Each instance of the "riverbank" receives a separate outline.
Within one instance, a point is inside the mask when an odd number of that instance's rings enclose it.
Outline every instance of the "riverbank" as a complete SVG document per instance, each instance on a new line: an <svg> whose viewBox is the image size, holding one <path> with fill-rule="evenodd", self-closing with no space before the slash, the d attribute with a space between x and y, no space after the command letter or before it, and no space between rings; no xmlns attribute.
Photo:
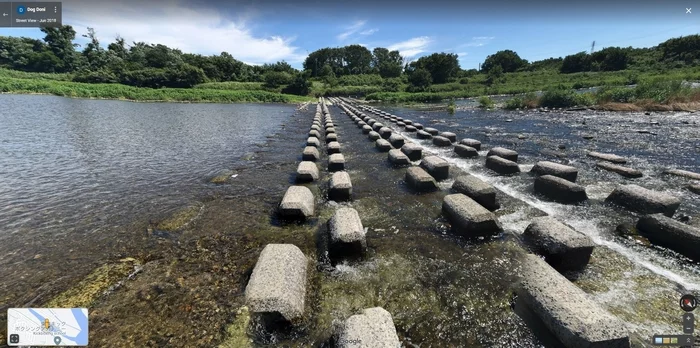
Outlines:
<svg viewBox="0 0 700 348"><path fill-rule="evenodd" d="M314 99L309 97L285 94L259 90L229 90L194 88L162 88L158 89L135 87L118 84L99 84L83 83L60 80L52 80L35 77L25 78L10 77L4 76L0 81L0 93L25 94L38 94L77 98L121 100L140 102L177 102L200 103L301 103Z"/></svg>

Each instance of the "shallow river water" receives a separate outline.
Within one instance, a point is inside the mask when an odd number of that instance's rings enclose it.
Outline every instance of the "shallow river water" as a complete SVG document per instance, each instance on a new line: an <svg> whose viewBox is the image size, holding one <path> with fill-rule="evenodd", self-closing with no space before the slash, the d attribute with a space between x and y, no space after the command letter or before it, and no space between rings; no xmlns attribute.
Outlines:
<svg viewBox="0 0 700 348"><path fill-rule="evenodd" d="M339 107L329 107L353 184L353 203L367 229L368 255L362 260L330 267L320 253L326 222L338 204L328 202L325 147L320 162L321 180L308 185L317 196L318 217L299 225L278 221L273 211L293 179L316 107L298 111L292 106L146 103L0 95L0 123L0 278L16 280L0 283L0 327L7 307L77 304L90 306L90 346L326 346L336 324L365 307L381 306L391 312L404 347L523 347L556 346L541 332L532 330L511 308L511 286L518 272L514 262L524 253L518 238L533 216L551 214L590 236L599 245L587 269L575 283L628 324L635 346L643 346L654 333L680 333L679 294L700 291L700 265L666 250L614 232L617 225L635 223L634 214L601 202L618 183L631 182L677 195L683 202L676 216L686 215L696 227L700 221L700 197L686 190L688 180L661 174L664 169L677 168L700 172L700 119L694 114L676 113L651 114L586 112L554 113L459 110L455 115L383 105L379 108L430 127L481 140L485 149L499 145L518 150L523 172L540 160L556 160L580 168L579 182L586 186L591 203L573 206L553 203L532 193L532 178L526 173L513 177L497 177L483 167L484 158L465 160L405 133L406 137L499 188L504 208L497 213L507 232L491 241L469 241L450 235L439 208L454 178L442 183L439 192L416 195L404 185L404 168L394 168ZM266 243L296 243L311 261L305 319L292 331L267 334L245 315L243 291L256 258ZM585 150L615 153L630 158L630 166L643 170L644 178L628 179L594 169L595 161L585 157ZM158 228L158 223L194 206L197 213L172 230ZM224 172L223 184L212 184L209 179ZM96 272L108 265L107 275Z"/></svg>

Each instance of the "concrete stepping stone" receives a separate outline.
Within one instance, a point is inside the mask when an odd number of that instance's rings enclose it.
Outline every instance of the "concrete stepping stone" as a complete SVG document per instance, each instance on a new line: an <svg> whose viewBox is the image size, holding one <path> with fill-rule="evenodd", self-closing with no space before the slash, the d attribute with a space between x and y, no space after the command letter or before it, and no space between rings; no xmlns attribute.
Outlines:
<svg viewBox="0 0 700 348"><path fill-rule="evenodd" d="M306 144L307 146L320 147L320 141L318 138L314 137L308 137L307 140Z"/></svg>
<svg viewBox="0 0 700 348"><path fill-rule="evenodd" d="M542 175L551 175L565 179L572 182L576 182L578 174L578 170L577 168L549 161L540 161L532 168L531 173Z"/></svg>
<svg viewBox="0 0 700 348"><path fill-rule="evenodd" d="M315 200L311 191L306 186L290 186L286 192L278 209L279 213L283 218L296 219L304 219L314 215L315 205Z"/></svg>
<svg viewBox="0 0 700 348"><path fill-rule="evenodd" d="M421 159L422 157L422 151L424 149L420 146L414 143L406 143L401 147L401 151L407 156L409 160L413 161L417 161Z"/></svg>
<svg viewBox="0 0 700 348"><path fill-rule="evenodd" d="M521 275L521 279L514 288L517 295L516 310L520 307L528 308L565 347L589 347L630 348L630 339L624 323L596 303L582 290L568 280L538 256L533 254L529 254L524 257Z"/></svg>
<svg viewBox="0 0 700 348"><path fill-rule="evenodd" d="M319 125L315 124L314 123L311 127L311 130L321 131L319 130L321 129Z"/></svg>
<svg viewBox="0 0 700 348"><path fill-rule="evenodd" d="M305 161L316 161L320 158L320 154L317 148L318 147L310 146L306 146L303 151L302 154L302 160Z"/></svg>
<svg viewBox="0 0 700 348"><path fill-rule="evenodd" d="M691 226L670 218L662 214L654 214L641 217L636 226L637 230L651 242L656 245L666 247L694 260L695 261L700 261L700 229Z"/></svg>
<svg viewBox="0 0 700 348"><path fill-rule="evenodd" d="M392 134L389 138L388 140L393 147L399 149L404 145L405 141L405 139L400 135L396 134Z"/></svg>
<svg viewBox="0 0 700 348"><path fill-rule="evenodd" d="M487 209L492 211L500 208L500 204L497 202L496 195L496 191L493 186L470 174L465 174L458 177L452 185L452 191L463 194L473 199Z"/></svg>
<svg viewBox="0 0 700 348"><path fill-rule="evenodd" d="M587 156L618 164L624 164L628 161L625 158L614 154L610 154L597 152L587 152Z"/></svg>
<svg viewBox="0 0 700 348"><path fill-rule="evenodd" d="M328 171L333 172L337 171L341 171L345 169L345 159L343 155L339 153L335 153L337 154L332 154L329 156L328 165Z"/></svg>
<svg viewBox="0 0 700 348"><path fill-rule="evenodd" d="M340 153L341 151L341 146L339 142L336 141L328 143L327 147L327 151L329 155L332 154Z"/></svg>
<svg viewBox="0 0 700 348"><path fill-rule="evenodd" d="M320 133L319 132L315 130L311 130L310 132L309 130L308 136L310 137L314 137L320 139L321 137Z"/></svg>
<svg viewBox="0 0 700 348"><path fill-rule="evenodd" d="M497 156L502 158L513 162L517 162L518 160L518 154L516 151L499 147L493 147L487 154L487 156Z"/></svg>
<svg viewBox="0 0 700 348"><path fill-rule="evenodd" d="M474 158L479 156L478 151L474 148L464 145L460 144L456 144L454 148L454 152L460 157L465 158Z"/></svg>
<svg viewBox="0 0 700 348"><path fill-rule="evenodd" d="M414 166L407 169L405 177L405 181L410 187L419 192L428 192L437 190L438 188L436 180L429 174L424 169L417 166Z"/></svg>
<svg viewBox="0 0 700 348"><path fill-rule="evenodd" d="M684 170L674 169L670 169L663 172L666 174L669 174L684 177L691 179L698 180L700 180L700 174Z"/></svg>
<svg viewBox="0 0 700 348"><path fill-rule="evenodd" d="M446 180L449 176L449 163L443 159L439 157L435 156L429 156L422 159L420 166L432 176L437 181Z"/></svg>
<svg viewBox="0 0 700 348"><path fill-rule="evenodd" d="M440 136L433 136L432 141L435 146L442 147L447 147L452 145L452 142L447 138Z"/></svg>
<svg viewBox="0 0 700 348"><path fill-rule="evenodd" d="M326 134L336 133L335 129L334 127L330 127L326 129Z"/></svg>
<svg viewBox="0 0 700 348"><path fill-rule="evenodd" d="M319 172L318 168L314 162L310 161L303 161L298 164L296 179L297 182L311 182L319 179Z"/></svg>
<svg viewBox="0 0 700 348"><path fill-rule="evenodd" d="M332 174L329 184L329 199L337 202L340 201L346 201L351 200L352 196L352 186L349 174L345 171L339 171Z"/></svg>
<svg viewBox="0 0 700 348"><path fill-rule="evenodd" d="M365 231L358 213L355 209L347 207L343 207L336 210L334 214L328 222L328 228L330 235L329 255L334 260L338 260L347 257L355 257L363 254L366 248Z"/></svg>
<svg viewBox="0 0 700 348"><path fill-rule="evenodd" d="M417 133L417 137L420 139L431 139L432 137L433 136L429 133L423 130L419 130Z"/></svg>
<svg viewBox="0 0 700 348"><path fill-rule="evenodd" d="M366 125L362 127L362 132L363 134L367 134L372 131L372 127L368 126L370 125Z"/></svg>
<svg viewBox="0 0 700 348"><path fill-rule="evenodd" d="M584 187L568 180L550 175L538 176L535 180L534 187L535 192L539 193L553 200L563 203L577 203L588 200L588 198Z"/></svg>
<svg viewBox="0 0 700 348"><path fill-rule="evenodd" d="M431 135L431 136L435 136L439 134L439 131L437 129L429 127L427 127L423 129L423 130Z"/></svg>
<svg viewBox="0 0 700 348"><path fill-rule="evenodd" d="M326 135L326 142L328 143L336 141L338 141L338 138L336 134L332 133Z"/></svg>
<svg viewBox="0 0 700 348"><path fill-rule="evenodd" d="M636 169L627 167L607 162L597 162L596 167L609 171L613 172L625 177L630 178L639 178L643 176L642 172Z"/></svg>
<svg viewBox="0 0 700 348"><path fill-rule="evenodd" d="M375 143L376 148L381 152L387 152L391 150L392 148L391 144L385 139L377 139Z"/></svg>
<svg viewBox="0 0 700 348"><path fill-rule="evenodd" d="M689 190L694 193L700 195L700 184L691 184L689 185L688 186L688 190Z"/></svg>
<svg viewBox="0 0 700 348"><path fill-rule="evenodd" d="M406 126L404 122L398 121L397 124L397 126L401 127L405 127Z"/></svg>
<svg viewBox="0 0 700 348"><path fill-rule="evenodd" d="M612 202L633 211L644 214L652 214L661 213L667 216L671 217L679 207L681 202L679 198L669 194L651 190L632 184L628 185L623 185L619 186L606 198L606 202Z"/></svg>
<svg viewBox="0 0 700 348"><path fill-rule="evenodd" d="M375 141L381 138L379 134L380 133L374 132L376 131L372 131L368 134L368 138L373 141Z"/></svg>
<svg viewBox="0 0 700 348"><path fill-rule="evenodd" d="M589 237L573 229L554 218L550 216L534 217L531 224L526 229L523 234L523 238L527 244L531 247L533 252L544 257L546 262L561 273L569 271L581 271L586 267L589 261L595 245Z"/></svg>
<svg viewBox="0 0 700 348"><path fill-rule="evenodd" d="M520 169L517 163L497 156L488 156L486 160L485 167L494 171L499 174L508 175L513 174L520 173Z"/></svg>
<svg viewBox="0 0 700 348"><path fill-rule="evenodd" d="M390 313L380 307L364 309L362 314L353 315L345 321L336 337L337 347L340 348L395 348L401 346L392 318Z"/></svg>
<svg viewBox="0 0 700 348"><path fill-rule="evenodd" d="M397 149L393 149L388 152L388 161L395 166L410 165L410 161L409 159L401 150Z"/></svg>
<svg viewBox="0 0 700 348"><path fill-rule="evenodd" d="M422 124L418 123L413 123L413 125L416 129L421 130L424 128Z"/></svg>
<svg viewBox="0 0 700 348"><path fill-rule="evenodd" d="M460 144L468 146L473 148L480 152L482 143L478 140L467 138L460 140Z"/></svg>
<svg viewBox="0 0 700 348"><path fill-rule="evenodd" d="M452 132L443 132L439 134L442 137L449 139L450 142L456 142L456 134Z"/></svg>
<svg viewBox="0 0 700 348"><path fill-rule="evenodd" d="M407 132L417 132L417 128L413 127L415 126L410 125L406 125L405 130Z"/></svg>
<svg viewBox="0 0 700 348"><path fill-rule="evenodd" d="M496 235L501 232L502 228L495 215L478 203L464 194L458 193L445 195L442 206L442 210L446 217L451 223L453 232L459 235L471 237Z"/></svg>
<svg viewBox="0 0 700 348"><path fill-rule="evenodd" d="M381 131L380 130L385 127L382 123L376 122L372 127L373 130L379 132L381 135ZM388 129L390 130L391 129L387 127L387 129Z"/></svg>
<svg viewBox="0 0 700 348"><path fill-rule="evenodd" d="M299 248L291 244L268 244L262 251L253 270L245 291L245 303L252 313L269 314L279 314L286 320L291 322L302 317L304 313L306 290L306 277L308 261Z"/></svg>
<svg viewBox="0 0 700 348"><path fill-rule="evenodd" d="M391 137L392 133L392 132L391 128L385 127L381 127L378 131L378 132L383 139L388 139Z"/></svg>
<svg viewBox="0 0 700 348"><path fill-rule="evenodd" d="M406 120L402 121L404 122L406 126L413 125L413 122L410 120Z"/></svg>

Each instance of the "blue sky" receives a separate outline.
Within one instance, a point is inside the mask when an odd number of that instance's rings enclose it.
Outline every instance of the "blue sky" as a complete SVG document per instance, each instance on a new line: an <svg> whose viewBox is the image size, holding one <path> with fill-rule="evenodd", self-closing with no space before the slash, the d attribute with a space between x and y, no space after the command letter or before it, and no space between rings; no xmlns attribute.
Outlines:
<svg viewBox="0 0 700 348"><path fill-rule="evenodd" d="M478 3L442 0L424 1L350 1L340 0L320 2L316 0L290 1L274 0L225 2L201 1L149 1L131 2L67 0L63 2L65 24L72 24L80 35L85 33L88 26L95 28L104 46L118 34L129 42L138 41L161 43L190 52L209 54L225 51L252 65L285 60L299 69L307 53L320 48L359 44L369 48L382 47L398 49L409 61L434 52L458 53L462 69L476 68L490 54L503 49L513 49L525 59L532 60L563 56L590 49L594 40L598 49L610 46L650 47L672 37L700 33L700 1L651 1L605 2L601 0L561 4L548 0L517 5L504 1L493 1ZM38 29L0 29L0 35L44 37ZM694 5L698 6L688 14L685 9ZM81 37L77 43L85 43Z"/></svg>

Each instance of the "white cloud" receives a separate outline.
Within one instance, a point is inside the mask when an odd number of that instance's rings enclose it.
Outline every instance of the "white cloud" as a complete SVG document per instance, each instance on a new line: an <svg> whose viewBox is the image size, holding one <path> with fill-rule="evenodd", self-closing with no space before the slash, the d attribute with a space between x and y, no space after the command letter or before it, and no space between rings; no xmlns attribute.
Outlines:
<svg viewBox="0 0 700 348"><path fill-rule="evenodd" d="M468 55L468 53L466 52L459 52L457 53L458 57L464 57Z"/></svg>
<svg viewBox="0 0 700 348"><path fill-rule="evenodd" d="M406 58L410 58L415 56L421 53L426 51L427 47L432 41L431 37L424 36L420 36L422 37L417 37L404 41L393 44L386 48L390 50L398 50L402 56Z"/></svg>
<svg viewBox="0 0 700 348"><path fill-rule="evenodd" d="M343 41L363 28L366 23L366 20L359 20L354 23L348 27L346 27L344 32L336 36L339 41Z"/></svg>
<svg viewBox="0 0 700 348"><path fill-rule="evenodd" d="M216 54L226 51L239 60L255 64L267 63L285 60L291 63L303 61L306 55L298 53L299 49L291 44L296 38L277 35L263 36L254 34L243 19L233 19L216 10L199 7L195 9L180 3L170 3L166 6L158 6L145 2L140 3L102 2L64 1L64 23L72 25L80 35L86 31L86 27L94 27L104 47L118 35L124 38L127 43L135 42L159 43L190 53Z"/></svg>
<svg viewBox="0 0 700 348"><path fill-rule="evenodd" d="M374 28L376 29L370 29L363 31L358 34L362 35L371 35L378 31L378 29Z"/></svg>
<svg viewBox="0 0 700 348"><path fill-rule="evenodd" d="M479 47L483 46L487 44L492 40L496 38L492 36L480 36L478 37L472 37L471 41L465 44L460 45L460 47Z"/></svg>

